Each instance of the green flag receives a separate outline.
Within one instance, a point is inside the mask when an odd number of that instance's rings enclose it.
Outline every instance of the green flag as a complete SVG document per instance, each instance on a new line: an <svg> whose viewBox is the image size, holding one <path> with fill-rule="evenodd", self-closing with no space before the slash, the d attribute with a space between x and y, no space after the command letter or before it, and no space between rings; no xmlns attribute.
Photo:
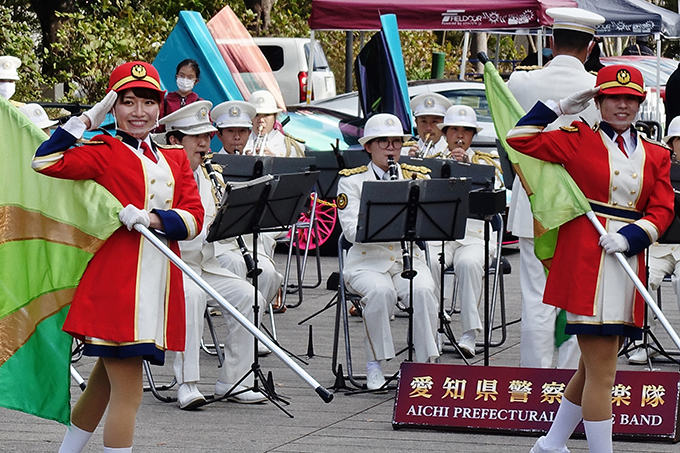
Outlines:
<svg viewBox="0 0 680 453"><path fill-rule="evenodd" d="M554 253L559 226L591 210L589 203L579 188L568 173L561 165L540 160L520 153L511 148L506 141L506 135L525 114L521 107L505 84L492 62L486 61L484 68L484 79L486 95L493 120L497 136L502 143L529 197L534 220L534 247L536 256L548 268ZM560 345L570 337L563 333L567 315L562 311L556 322L556 346Z"/></svg>
<svg viewBox="0 0 680 453"><path fill-rule="evenodd" d="M61 330L72 297L89 260L106 239L120 226L117 214L123 206L105 189L93 181L62 180L41 175L32 170L31 162L34 151L48 137L15 107L0 96L0 255L0 387L0 406L25 412L66 424L70 423L70 363L72 338Z"/></svg>

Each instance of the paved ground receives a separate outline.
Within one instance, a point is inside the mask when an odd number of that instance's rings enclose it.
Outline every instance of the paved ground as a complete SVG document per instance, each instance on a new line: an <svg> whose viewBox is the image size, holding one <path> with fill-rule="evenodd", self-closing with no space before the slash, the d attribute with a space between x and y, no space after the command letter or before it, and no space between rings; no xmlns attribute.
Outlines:
<svg viewBox="0 0 680 453"><path fill-rule="evenodd" d="M464 433L409 429L393 430L391 424L395 392L384 394L346 395L339 391L330 404L325 404L308 385L297 377L277 357L269 356L260 361L265 374L271 371L277 392L291 402L286 408L295 418L290 418L270 403L252 406L220 402L193 412L180 411L175 403L160 402L149 393L145 394L137 419L134 451L139 452L408 452L446 451L461 452L528 452L535 439L531 437L494 434ZM313 326L313 356L302 366L324 386L331 387L335 381L331 368L334 309L328 310L300 327L297 322L329 303L334 293L325 289L326 277L338 267L335 258L322 258L323 284L318 288L305 291L303 304L275 316L278 337L283 347L303 357L308 353L309 325ZM65 428L57 423L0 408L0 452L57 452ZM504 344L491 350L490 365L517 366L519 362L519 323L508 326L508 337ZM505 278L509 321L517 320L520 310L520 294L518 284L518 254L509 254L513 272ZM618 452L680 452L680 446L662 443L638 442L615 442L614 449ZM217 374L217 358L203 354L202 359L202 381L199 388L206 394L211 394ZM364 372L362 327L360 319L350 318L357 372ZM680 331L680 316L675 306L672 288L665 283L663 291L667 315L676 329ZM153 375L158 383L170 382L172 369L172 356L164 368L153 367ZM85 452L102 452L102 427L96 431ZM397 317L392 326L396 340L405 339L406 319ZM74 365L86 379L94 362L89 358L84 358ZM571 452L587 452L586 441L576 439L569 442ZM442 358L443 363L463 363L454 352L446 352ZM678 365L657 363L658 368L665 371L678 371ZM386 371L397 371L400 362L396 360L388 364ZM631 366L621 357L620 369L645 369ZM670 347L670 339L664 333L659 337L665 345ZM72 395L74 402L81 391L73 384ZM478 355L473 364L481 367L484 359ZM315 279L312 267L306 278L310 283ZM454 315L454 332L460 331ZM220 317L215 321L219 332ZM164 393L174 397L174 390ZM294 295L288 302L296 302ZM285 257L276 255L282 262Z"/></svg>

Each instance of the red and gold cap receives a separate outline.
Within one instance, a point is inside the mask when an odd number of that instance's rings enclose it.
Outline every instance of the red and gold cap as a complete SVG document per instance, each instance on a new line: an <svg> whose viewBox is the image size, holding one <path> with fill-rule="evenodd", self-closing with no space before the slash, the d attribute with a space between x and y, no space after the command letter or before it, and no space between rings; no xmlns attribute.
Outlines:
<svg viewBox="0 0 680 453"><path fill-rule="evenodd" d="M624 65L613 65L606 66L599 71L597 77L596 84L600 89L599 95L611 95L624 94L638 96L644 100L646 96L643 77L640 71L636 68Z"/></svg>
<svg viewBox="0 0 680 453"><path fill-rule="evenodd" d="M161 89L160 80L158 72L151 64L140 61L133 61L121 65L115 68L111 74L107 91L108 92L112 90L117 92L131 88L146 88L163 93L165 91Z"/></svg>

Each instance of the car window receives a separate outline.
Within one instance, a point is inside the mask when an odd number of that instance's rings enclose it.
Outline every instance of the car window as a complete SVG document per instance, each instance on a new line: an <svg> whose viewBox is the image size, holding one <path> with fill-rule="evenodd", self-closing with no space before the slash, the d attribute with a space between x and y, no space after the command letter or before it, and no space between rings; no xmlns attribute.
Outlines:
<svg viewBox="0 0 680 453"><path fill-rule="evenodd" d="M271 45L259 45L260 49L267 60L273 72L274 71L278 71L283 67L284 63L284 57L283 48L279 46Z"/></svg>
<svg viewBox="0 0 680 453"><path fill-rule="evenodd" d="M320 70L324 70L329 68L329 64L326 58L322 48L319 42L315 40L314 65L314 71ZM305 43L304 46L305 57L308 61L309 57L309 43Z"/></svg>
<svg viewBox="0 0 680 453"><path fill-rule="evenodd" d="M438 91L438 93L446 97L455 105L466 105L474 109L479 122L492 122L492 120L488 104L485 93L483 89L460 89L456 90Z"/></svg>

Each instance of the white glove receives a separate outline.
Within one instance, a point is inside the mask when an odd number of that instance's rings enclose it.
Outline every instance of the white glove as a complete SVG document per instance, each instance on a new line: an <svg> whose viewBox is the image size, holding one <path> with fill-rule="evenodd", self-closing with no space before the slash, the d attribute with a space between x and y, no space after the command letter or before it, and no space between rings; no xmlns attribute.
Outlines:
<svg viewBox="0 0 680 453"><path fill-rule="evenodd" d="M624 236L619 233L608 233L601 236L598 243L602 246L607 254L613 254L617 252L626 252L629 248L629 244L627 240Z"/></svg>
<svg viewBox="0 0 680 453"><path fill-rule="evenodd" d="M101 101L96 104L89 110L82 114L90 120L90 125L87 129L91 131L98 128L104 120L106 115L114 106L117 98L117 93L112 90Z"/></svg>
<svg viewBox="0 0 680 453"><path fill-rule="evenodd" d="M588 107L590 100L594 98L599 92L599 87L594 87L571 95L566 98L559 101L558 104L563 114L570 115L580 113Z"/></svg>
<svg viewBox="0 0 680 453"><path fill-rule="evenodd" d="M135 224L141 224L145 226L145 227L149 227L150 222L149 213L145 210L136 208L136 207L128 203L119 213L119 219L130 231Z"/></svg>

